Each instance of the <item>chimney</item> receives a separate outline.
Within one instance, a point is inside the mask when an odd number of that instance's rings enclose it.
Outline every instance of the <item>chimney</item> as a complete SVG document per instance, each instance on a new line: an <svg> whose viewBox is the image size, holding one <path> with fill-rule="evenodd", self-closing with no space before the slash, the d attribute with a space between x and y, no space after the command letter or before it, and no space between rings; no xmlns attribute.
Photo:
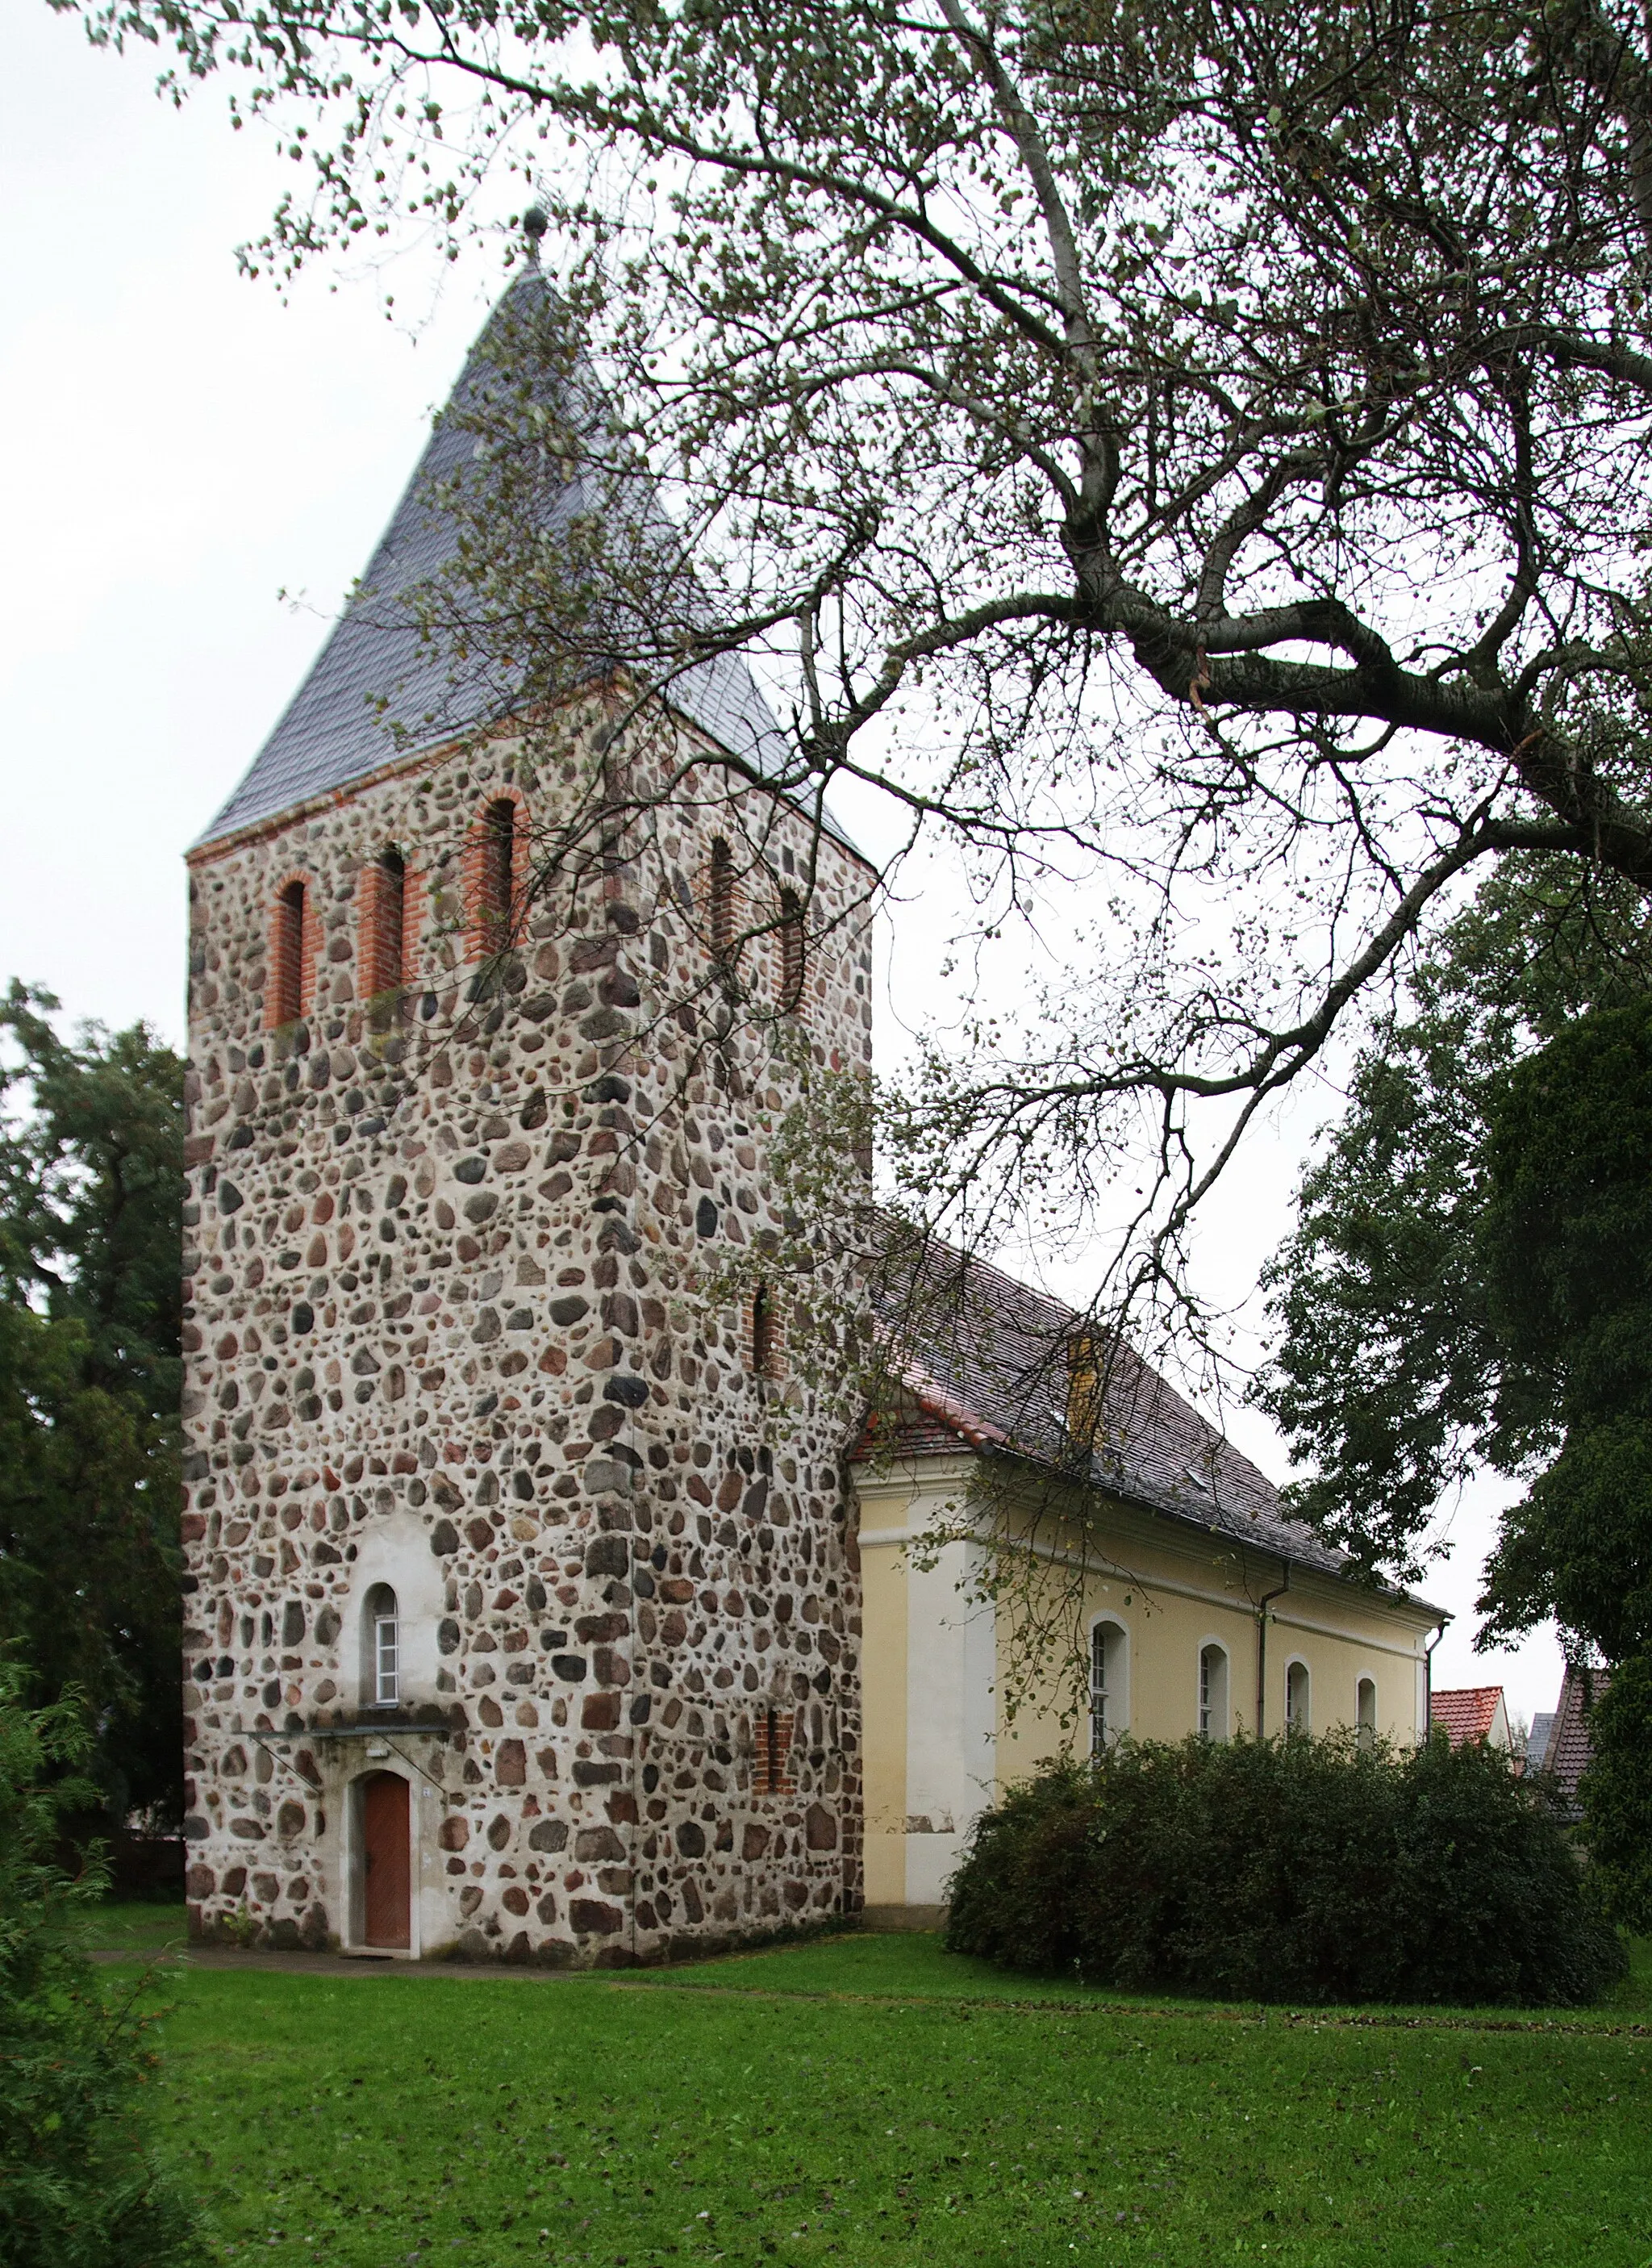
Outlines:
<svg viewBox="0 0 1652 2268"><path fill-rule="evenodd" d="M1076 1333L1067 1342L1068 1379L1065 1426L1071 1448L1086 1455L1092 1452L1102 1427L1102 1384L1098 1344L1094 1335L1086 1330Z"/></svg>

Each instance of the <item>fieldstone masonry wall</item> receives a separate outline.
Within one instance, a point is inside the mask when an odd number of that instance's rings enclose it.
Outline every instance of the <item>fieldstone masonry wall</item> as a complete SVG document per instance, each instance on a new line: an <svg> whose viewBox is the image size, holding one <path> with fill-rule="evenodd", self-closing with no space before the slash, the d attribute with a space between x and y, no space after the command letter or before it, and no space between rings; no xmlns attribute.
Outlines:
<svg viewBox="0 0 1652 2268"><path fill-rule="evenodd" d="M514 788L537 823L559 784L506 742L482 755L409 767L195 857L186 1247L186 1719L191 1926L290 1946L361 1940L358 1786L367 1771L400 1771L413 1790L413 1951L611 1964L854 1909L861 1897L859 1587L841 1414L797 1381L753 1377L748 1334L697 1296L709 1266L779 1220L764 1174L764 1126L794 1098L796 1078L754 1029L711 1047L691 994L708 974L700 888L713 823L690 809L658 819L651 866L616 867L567 917L531 913L518 949L482 974L466 965L465 849L479 809ZM767 830L773 875L818 863L818 909L844 924L811 959L801 1028L813 1062L843 1070L870 1057L870 976L856 861L786 812ZM407 864L407 968L400 1001L360 998L365 868L392 845ZM313 1000L297 1024L265 1030L272 895L294 875L305 880L316 948ZM365 1594L385 1582L397 1593L403 1660L398 1706L372 1707ZM602 719L596 708L569 723L569 759ZM748 956L753 983L774 982L764 940Z"/></svg>

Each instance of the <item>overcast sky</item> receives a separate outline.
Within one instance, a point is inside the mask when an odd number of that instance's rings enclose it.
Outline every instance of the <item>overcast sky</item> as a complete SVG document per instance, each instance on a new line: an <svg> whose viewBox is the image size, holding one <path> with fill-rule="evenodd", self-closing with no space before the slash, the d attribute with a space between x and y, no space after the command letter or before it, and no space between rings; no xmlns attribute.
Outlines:
<svg viewBox="0 0 1652 2268"><path fill-rule="evenodd" d="M70 1012L118 1025L143 1017L183 1043L184 850L211 819L295 689L345 588L365 564L503 271L502 251L447 271L412 253L393 277L315 273L289 299L237 274L234 245L256 234L292 173L256 133L233 134L216 92L176 114L151 92L151 59L94 55L77 27L34 0L13 0L0 98L0 388L6 431L4 539L0 547L0 760L5 784L5 887L0 894L0 972L49 986ZM1498 1496L1487 1487L1456 1516L1456 1550L1423 1587L1457 1617L1435 1657L1440 1685L1503 1682L1522 1714L1554 1705L1559 1651L1546 1634L1512 1654L1474 1655L1472 1600ZM1287 1225L1289 1192L1321 1094L1266 1138L1203 1230L1199 1259L1208 1289L1237 1300ZM1260 1419L1241 1412L1230 1430L1276 1476L1283 1462ZM885 1012L887 1036L915 1009L897 993ZM1050 1270L1058 1287L1083 1294L1081 1264ZM387 286L398 298L397 324L382 311Z"/></svg>

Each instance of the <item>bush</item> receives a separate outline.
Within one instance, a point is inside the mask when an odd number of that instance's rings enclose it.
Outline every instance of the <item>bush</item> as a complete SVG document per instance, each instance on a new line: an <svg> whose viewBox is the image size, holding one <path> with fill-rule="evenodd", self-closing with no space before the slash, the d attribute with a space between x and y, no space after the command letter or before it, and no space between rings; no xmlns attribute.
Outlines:
<svg viewBox="0 0 1652 2268"><path fill-rule="evenodd" d="M1092 1763L1052 1764L979 1821L951 1889L948 1947L1027 1971L1073 1974L1092 1984L1270 2001L1568 2005L1592 2001L1625 1973L1625 1953L1560 1824L1501 1754L1475 1743L1453 1750L1441 1734L1413 1752L1361 1748L1351 1735L1118 1745Z"/></svg>
<svg viewBox="0 0 1652 2268"><path fill-rule="evenodd" d="M1652 1653L1642 1652L1612 1666L1610 1682L1597 1690L1588 1716L1592 1757L1578 1785L1583 1815L1583 1835L1603 1884L1607 1909L1620 1926L1638 1934L1652 1931Z"/></svg>
<svg viewBox="0 0 1652 2268"><path fill-rule="evenodd" d="M155 2067L143 2020L131 2014L129 1984L122 2005L105 1994L80 1946L84 1918L104 1890L107 1874L96 1859L71 1878L55 1858L62 1819L95 1793L72 1774L92 1751L84 1712L71 1697L39 1712L20 1705L21 1674L0 1663L0 2258L11 2268L165 2268L200 2253L193 2214L158 2167L144 2139L141 2091Z"/></svg>

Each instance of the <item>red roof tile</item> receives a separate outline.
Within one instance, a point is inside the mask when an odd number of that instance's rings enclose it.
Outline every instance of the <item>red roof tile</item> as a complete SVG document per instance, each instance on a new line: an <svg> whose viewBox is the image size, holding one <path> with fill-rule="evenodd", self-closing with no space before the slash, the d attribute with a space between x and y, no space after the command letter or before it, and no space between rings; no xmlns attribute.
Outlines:
<svg viewBox="0 0 1652 2268"><path fill-rule="evenodd" d="M1432 1691L1429 1698L1430 1726L1444 1727L1453 1748L1469 1741L1487 1739L1490 1734L1503 1690L1500 1685Z"/></svg>

